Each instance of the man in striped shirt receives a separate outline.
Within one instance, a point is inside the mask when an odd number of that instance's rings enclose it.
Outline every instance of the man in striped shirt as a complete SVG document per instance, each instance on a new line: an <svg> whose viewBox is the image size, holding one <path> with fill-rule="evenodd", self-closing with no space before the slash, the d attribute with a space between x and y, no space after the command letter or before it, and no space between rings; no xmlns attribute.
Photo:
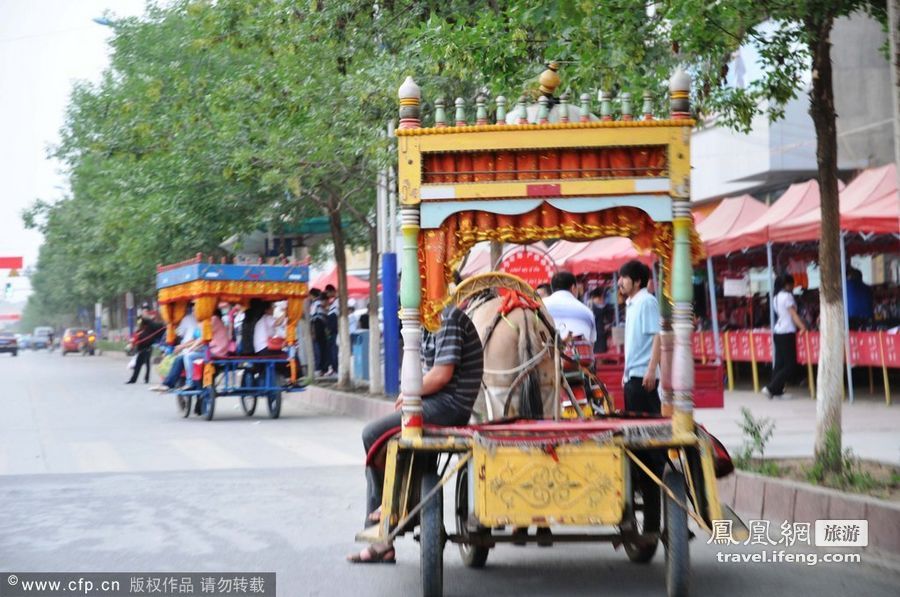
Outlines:
<svg viewBox="0 0 900 597"><path fill-rule="evenodd" d="M480 389L483 371L483 348L476 329L469 317L454 304L443 310L441 327L436 334L426 332L422 349L424 374L421 393L424 423L434 425L453 426L467 424ZM363 443L367 454L375 443L384 433L401 426L401 408L404 397L401 393L394 404L397 412L367 424L362 433ZM367 512L366 525L376 524L380 519L380 506L382 502L383 471L374 466L367 466ZM394 562L394 551L392 545L374 544L351 556L347 559L353 563L371 562Z"/></svg>

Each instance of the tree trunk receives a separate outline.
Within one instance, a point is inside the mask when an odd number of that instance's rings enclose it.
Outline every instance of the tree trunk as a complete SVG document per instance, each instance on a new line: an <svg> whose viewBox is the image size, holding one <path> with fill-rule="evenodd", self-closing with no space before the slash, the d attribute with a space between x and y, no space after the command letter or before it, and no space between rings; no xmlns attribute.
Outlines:
<svg viewBox="0 0 900 597"><path fill-rule="evenodd" d="M834 434L837 447L841 445L841 418L844 354L845 343L840 255L839 198L837 182L837 160L836 119L833 90L830 35L833 23L833 18L816 15L806 22L811 37L810 46L813 65L810 111L815 127L817 139L817 159L821 199L821 235L819 247L819 261L821 277L820 298L820 350L817 383L817 417L815 447L816 460L828 470L838 472L841 465L841 458L827 457L826 440L830 434Z"/></svg>
<svg viewBox="0 0 900 597"><path fill-rule="evenodd" d="M382 344L378 319L379 296L378 289L379 254L378 249L377 228L373 226L369 228L370 251L369 300L368 310L369 324L369 392L373 394L382 394L384 390L380 353Z"/></svg>
<svg viewBox="0 0 900 597"><path fill-rule="evenodd" d="M339 311L338 332L338 377L337 388L346 389L351 386L351 347L347 311L348 313L348 304L345 243L341 223L341 215L339 211L332 208L329 212L329 220L334 249L334 253L337 271Z"/></svg>
<svg viewBox="0 0 900 597"><path fill-rule="evenodd" d="M493 271L498 266L499 262L502 257L504 247L504 243L500 241L490 241L490 267L489 271Z"/></svg>

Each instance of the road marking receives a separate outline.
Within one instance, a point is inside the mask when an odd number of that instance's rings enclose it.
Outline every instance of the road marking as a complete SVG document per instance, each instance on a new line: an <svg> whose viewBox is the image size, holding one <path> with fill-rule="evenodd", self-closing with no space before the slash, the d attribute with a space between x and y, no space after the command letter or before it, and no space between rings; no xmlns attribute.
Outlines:
<svg viewBox="0 0 900 597"><path fill-rule="evenodd" d="M192 439L180 439L172 440L168 443L173 446L190 460L202 468L244 468L248 466L247 462L227 449L208 439L196 438Z"/></svg>
<svg viewBox="0 0 900 597"><path fill-rule="evenodd" d="M79 470L83 472L120 472L128 470L127 465L116 449L111 443L102 441L95 441L91 442L74 442L70 444L73 453Z"/></svg>
<svg viewBox="0 0 900 597"><path fill-rule="evenodd" d="M283 437L269 437L263 438L264 441L290 452L311 463L316 466L353 465L363 464L363 456L361 451L355 455L344 451L326 447L320 442L289 436Z"/></svg>

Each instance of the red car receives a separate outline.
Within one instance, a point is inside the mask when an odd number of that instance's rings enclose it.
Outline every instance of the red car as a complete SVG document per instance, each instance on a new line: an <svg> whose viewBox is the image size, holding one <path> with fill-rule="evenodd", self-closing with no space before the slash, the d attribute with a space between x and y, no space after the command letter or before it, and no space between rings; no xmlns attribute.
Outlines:
<svg viewBox="0 0 900 597"><path fill-rule="evenodd" d="M7 332L0 332L0 353L6 352L11 353L14 357L17 356L18 348L18 342L15 334Z"/></svg>
<svg viewBox="0 0 900 597"><path fill-rule="evenodd" d="M95 349L96 336L92 331L81 328L67 328L64 333L61 342L61 355L64 356L70 352L81 352L84 354L94 355Z"/></svg>

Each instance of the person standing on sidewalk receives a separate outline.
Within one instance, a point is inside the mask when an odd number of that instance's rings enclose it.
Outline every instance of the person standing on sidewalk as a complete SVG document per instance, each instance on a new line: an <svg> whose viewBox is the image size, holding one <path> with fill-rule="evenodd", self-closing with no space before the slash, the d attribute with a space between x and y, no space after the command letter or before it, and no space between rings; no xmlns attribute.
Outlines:
<svg viewBox="0 0 900 597"><path fill-rule="evenodd" d="M660 329L660 314L658 300L647 289L651 273L648 266L634 259L623 265L619 271L618 289L626 299L624 350L625 355L623 382L626 411L656 414L661 413L660 398L658 392L657 371L660 359L659 333Z"/></svg>
<svg viewBox="0 0 900 597"><path fill-rule="evenodd" d="M794 377L797 366L796 345L796 337L798 329L803 332L807 331L806 325L797 312L797 306L793 295L794 283L793 277L789 274L785 274L778 285L782 288L775 296L773 304L776 319L773 327L774 343L774 354L772 376L768 385L763 388L762 393L768 398L790 399L790 395L784 393L785 384Z"/></svg>
<svg viewBox="0 0 900 597"><path fill-rule="evenodd" d="M159 338L164 327L143 314L140 318L138 327L132 340L133 347L136 354L135 366L132 372L131 378L124 383L129 384L135 384L140 374L141 369L146 366L145 376L144 374L145 383L149 383L149 378L151 363L152 349L153 345Z"/></svg>

